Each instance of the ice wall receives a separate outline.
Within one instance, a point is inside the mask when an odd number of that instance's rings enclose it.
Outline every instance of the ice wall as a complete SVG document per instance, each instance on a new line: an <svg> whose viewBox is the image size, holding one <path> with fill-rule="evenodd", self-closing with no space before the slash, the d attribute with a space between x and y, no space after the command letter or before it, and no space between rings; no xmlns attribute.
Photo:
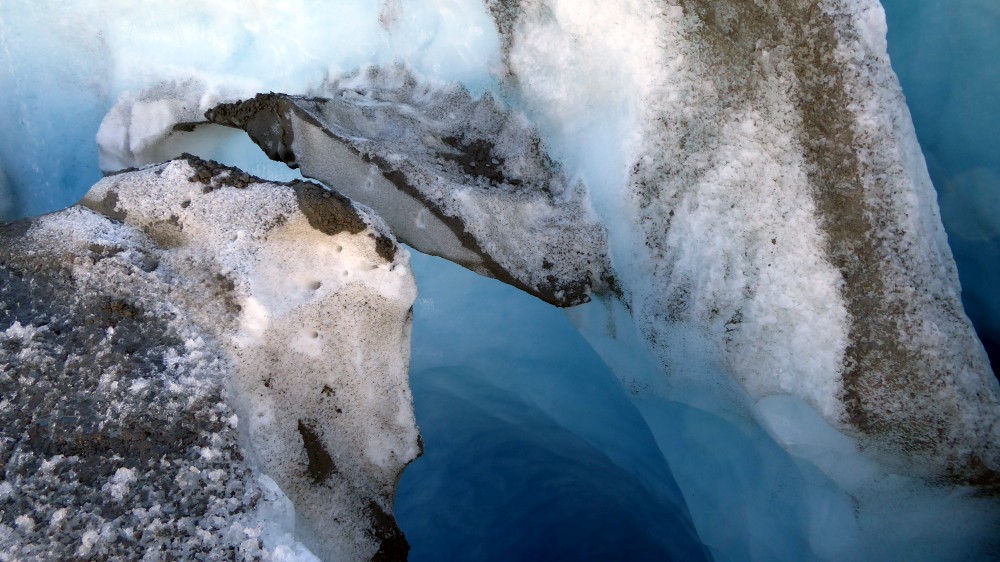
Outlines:
<svg viewBox="0 0 1000 562"><path fill-rule="evenodd" d="M675 385L700 375L687 372L687 356L722 354L732 375L756 398L787 393L808 401L833 423L865 434L888 456L920 450L923 461L897 460L968 481L987 480L1000 464L997 386L961 308L956 273L922 156L885 51L885 24L879 4L832 1L784 11L745 2L723 9L696 1L665 11L643 2L598 7L555 2L525 3L505 14L505 89L534 116L558 155L587 180L592 202L609 228L617 285ZM329 99L259 96L242 104L219 104L205 115L214 122L245 128L269 156L330 182L340 169L372 169L335 186L376 207L399 233L419 246L563 305L581 301L562 288L587 285L566 277L559 253L580 254L572 241L597 237L572 232L573 221L522 203L524 195L554 195L568 215L585 217L579 198L564 197L556 177L539 182L503 163L530 161L524 143L509 143L510 119L499 134L481 135L488 104L428 103L420 98L452 100L454 94L384 70L365 72L321 92ZM122 101L101 127L101 142L120 165L144 162L160 137L137 135L157 118L146 108L163 108L161 130L186 129L198 119L190 88L156 88ZM502 173L499 180L442 166L451 151L486 141ZM618 22L617 35L594 33L598 12ZM466 125L463 133L444 123L454 118ZM756 27L769 32L768 39L753 38ZM437 220L421 220L421 205ZM542 249L542 257L517 249ZM477 264L466 249L482 256Z"/></svg>
<svg viewBox="0 0 1000 562"><path fill-rule="evenodd" d="M508 66L525 107L536 118L558 157L586 177L594 204L608 228L612 259L628 305L675 387L698 381L697 357L720 355L731 373L754 398L786 393L804 399L837 426L867 435L890 456L899 451L921 452L923 461L897 459L917 471L928 469L977 481L1000 468L1000 391L961 307L957 277L931 185L885 48L883 12L875 1L828 1L807 4L771 5L688 1L665 9L648 2L523 2L506 44Z"/></svg>
<svg viewBox="0 0 1000 562"><path fill-rule="evenodd" d="M313 183L269 183L234 169L190 157L104 178L89 191L79 206L2 227L4 250L0 255L2 311L9 322L0 366L10 418L0 437L4 454L4 512L19 530L0 524L0 542L30 558L88 557L139 558L161 550L165 557L232 556L281 560L299 542L324 559L404 558L408 547L392 516L392 500L399 474L420 451L408 379L410 311L416 291L406 257L377 217ZM67 460L55 477L49 469Z"/></svg>
<svg viewBox="0 0 1000 562"><path fill-rule="evenodd" d="M996 148L1000 142L1000 69L995 61L1000 49L1000 4L987 0L963 0L948 2L929 0L914 2L883 0L888 20L888 45L893 67L899 76L931 176L937 189L942 215L962 283L965 307L985 344L996 373L1000 367L1000 302L996 295L996 287L1000 286L1000 161Z"/></svg>

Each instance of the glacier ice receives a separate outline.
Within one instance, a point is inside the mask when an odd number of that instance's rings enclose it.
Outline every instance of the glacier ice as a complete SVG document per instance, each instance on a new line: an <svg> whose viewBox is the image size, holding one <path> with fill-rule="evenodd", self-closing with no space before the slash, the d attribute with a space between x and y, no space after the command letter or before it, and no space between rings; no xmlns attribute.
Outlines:
<svg viewBox="0 0 1000 562"><path fill-rule="evenodd" d="M539 145L539 139L522 114L505 110L488 94L475 101L463 86L430 84L402 68L367 67L356 74L328 83L308 97L261 94L247 101L211 105L198 84L164 84L135 95L122 96L102 124L98 136L103 170L112 171L156 162L191 144L191 139L216 123L245 130L272 160L283 162L378 212L401 239L421 251L440 256L509 283L556 305L567 306L587 301L592 289L601 290L609 281L604 230L589 211L582 184L568 181Z"/></svg>
<svg viewBox="0 0 1000 562"><path fill-rule="evenodd" d="M524 3L505 56L530 114L537 115L546 138L555 138L554 154L568 162L604 161L611 170L579 165L608 232L614 269L633 314L673 381L684 381L692 354L720 354L729 370L755 398L784 393L804 399L840 428L870 436L869 447L909 453L908 470L948 473L967 480L993 479L1000 464L1000 389L960 304L957 277L931 186L903 99L886 54L884 15L876 1L834 1L782 7L743 2L722 5L692 1L662 10L650 3L553 2ZM630 131L624 138L567 135L584 114L595 122L588 127ZM613 34L595 32L614 21Z"/></svg>
<svg viewBox="0 0 1000 562"><path fill-rule="evenodd" d="M133 287L150 288L143 270L144 249L125 227L116 227L90 213L65 211L58 223L101 236L90 251L63 253L85 239L50 223L48 227L36 225L37 234L60 235L59 244L40 245L25 253L24 228L3 228L0 237L0 386L4 395L0 408L0 459L4 468L0 485L0 544L5 559L40 560L110 557L137 559L162 549L183 556L227 546L242 560L266 555L257 539L263 530L257 511L278 498L267 496L241 456L233 414L218 376L219 358L191 329L123 300L120 286L84 293L82 285L96 286L110 274L134 272ZM99 242L118 240L120 253ZM92 279L73 279L89 269Z"/></svg>
<svg viewBox="0 0 1000 562"><path fill-rule="evenodd" d="M267 183L237 170L190 157L102 179L76 207L6 227L4 311L14 311L9 337L28 342L2 366L17 369L32 349L20 320L30 321L57 335L41 356L62 354L62 363L24 362L43 376L62 376L61 383L89 373L78 393L68 386L66 413L51 422L25 417L51 384L17 380L32 371L6 373L7 384L23 383L19 425L4 426L4 444L26 471L35 457L50 464L71 456L82 484L65 500L82 502L98 489L120 502L141 468L152 514L132 524L157 527L158 498L205 486L207 499L187 492L169 512L167 537L168 556L189 557L189 547L210 551L263 542L272 554L282 548L314 553L326 560L404 555L408 547L391 514L396 479L420 449L408 381L410 308L416 292L405 249L399 248L378 217L311 182ZM80 556L99 544L105 556L130 556L131 549L155 548L155 541L127 541L117 550L115 534L134 535L129 518L117 518L114 505L94 508L100 533ZM45 551L50 534L73 546L72 531L23 532L11 538L24 555L59 556L56 550ZM140 466L120 466L103 488L86 474L87 462L113 463L124 455ZM48 327L47 310L69 294L79 310L58 326ZM51 302L19 302L31 294L30 284L42 285L51 276L62 284ZM106 338L78 340L57 336L92 325ZM96 370L80 372L81 351L89 351L103 362ZM45 488L13 469L4 476L16 486ZM165 401L160 418L143 417L144 401ZM48 515L48 506L20 507L12 515ZM117 413L138 418L119 429L113 425ZM158 468L160 450L172 457ZM182 461L191 456L205 460L202 464ZM51 423L66 424L48 435Z"/></svg>
<svg viewBox="0 0 1000 562"><path fill-rule="evenodd" d="M0 72L12 96L1 101L0 162L19 204L13 215L34 214L70 203L99 176L93 136L103 116L101 161L106 169L155 163L188 150L285 182L299 174L262 161L245 135L216 125L173 129L211 107L271 90L293 95L330 95L329 84L357 82L361 68L401 66L439 91L459 82L476 97L488 91L500 105L523 112L567 180L585 185L583 210L601 219L617 285L569 314L594 351L585 350L587 389L560 370L571 335L564 321L532 315L533 327L563 334L548 358L509 350L529 343L497 326L486 335L435 342L415 334L413 381L418 419L425 415L427 442L440 444L406 474L398 502L402 527L429 542L414 545L414 557L430 557L455 545L495 544L501 554L505 536L531 537L524 511L559 537L570 537L574 519L630 539L637 555L694 546L689 524L716 559L987 559L998 514L996 502L954 482L988 482L996 469L996 386L958 302L958 286L925 165L885 54L885 24L879 4L868 0L825 0L811 3L687 0L664 6L644 1L388 1L367 3L291 1L268 9L235 1L96 9L85 2L66 3L49 19L42 3L0 15ZM947 152L968 129L940 127L942 141L928 143L914 112L965 287L965 303L980 329L995 319L990 272L995 270L990 166L938 180L962 156ZM586 495L590 489L611 514L628 504L685 529L673 546L644 529L624 531L618 521L582 518L588 504L523 478L530 471ZM503 320L520 305L495 296L439 317L418 300L415 320L429 336L467 318L465 308L482 307ZM443 289L437 307L460 289L441 265L426 265L420 291ZM650 479L675 480L688 512L666 488L641 499ZM433 501L466 508L474 497L485 510L462 518ZM530 502L541 499L569 521L547 521ZM911 16L942 20L944 8L921 3ZM587 405L606 408L607 416L565 415ZM276 500L273 518L288 520L292 506ZM156 31L139 33L138 18L157 19ZM498 453L505 444L520 443L526 456ZM925 90L936 96L955 82L934 81ZM513 490L525 503L502 502L503 490ZM965 102L933 103L955 115ZM967 8L989 22L991 5ZM50 44L77 55L56 61ZM897 64L910 100L930 96L913 91ZM920 472L951 481L921 481ZM485 342L496 350L475 357ZM954 66L966 74L983 65Z"/></svg>
<svg viewBox="0 0 1000 562"><path fill-rule="evenodd" d="M702 387L674 393L675 401L651 396L650 387L659 383L659 370L649 352L638 347L629 317L617 302L595 302L569 310L574 323L519 292L436 259L415 254L411 262L421 291L414 308L414 349L410 384L427 451L403 474L397 498L397 517L413 545L412 559L462 558L463 552L487 559L529 558L556 543L570 559L607 559L605 547L633 554L635 559L661 559L668 550L648 536L649 526L633 527L620 502L664 518L662 505L672 501L671 487L635 496L649 480L676 481L699 539L715 560L805 559L826 560L946 560L979 559L992 544L993 531L999 523L995 501L975 497L975 489L928 487L919 480L891 474L801 400L777 395L752 404L738 388L716 389L709 373L720 365L703 365ZM606 451L614 444L618 467L595 459L593 449ZM682 544L684 524L654 528ZM580 338L612 360L605 365ZM613 382L628 375L629 385L623 388ZM462 508L471 502L482 509L471 513ZM668 462L669 473L664 474L659 455ZM701 556L693 549L679 559ZM650 445L651 431L660 453ZM605 532L584 532L591 525ZM609 324L618 337L607 337ZM735 402L745 410L724 407ZM637 391L646 398L629 400Z"/></svg>
<svg viewBox="0 0 1000 562"><path fill-rule="evenodd" d="M203 274L232 289L231 297L220 299L229 310L193 307L196 321L212 330L234 363L230 382L249 456L295 503L297 537L325 558L363 558L381 550L405 553L405 541L392 520L391 500L401 469L418 454L417 433L407 381L410 307L416 290L405 258L379 219L315 184L298 182L285 189L258 190L255 179L232 170L179 160L163 166L104 178L84 198L81 203L134 226L162 246L174 249L158 264L177 276L182 292L198 293L204 285Z"/></svg>

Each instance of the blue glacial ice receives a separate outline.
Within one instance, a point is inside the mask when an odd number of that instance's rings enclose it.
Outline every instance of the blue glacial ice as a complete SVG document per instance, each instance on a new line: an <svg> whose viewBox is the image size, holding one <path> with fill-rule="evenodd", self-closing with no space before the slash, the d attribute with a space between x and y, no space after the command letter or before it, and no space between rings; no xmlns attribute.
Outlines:
<svg viewBox="0 0 1000 562"><path fill-rule="evenodd" d="M995 63L1000 51L1000 5L989 0L964 0L955 2L883 0L889 25L888 41L890 56L906 96L931 177L938 192L942 215L959 270L966 309L990 354L995 370L1000 369L1000 301L995 294L1000 284L1000 157L996 148L1000 142L1000 67Z"/></svg>
<svg viewBox="0 0 1000 562"><path fill-rule="evenodd" d="M231 0L208 3L185 0L168 6L127 2L97 3L81 0L63 2L12 0L0 15L0 87L5 93L0 103L0 171L5 172L17 207L0 214L8 219L54 211L76 202L101 176L94 137L104 116L122 92L142 90L165 81L199 81L206 86L205 98L252 96L256 92L304 93L327 77L353 70L364 64L402 62L419 71L450 81L460 81L479 93L494 83L489 72L499 64L498 39L484 7L477 2L420 0L408 3L405 11L398 2L373 2L297 0L271 5Z"/></svg>
<svg viewBox="0 0 1000 562"><path fill-rule="evenodd" d="M929 488L917 480L892 474L858 450L858 444L829 426L812 408L796 398L776 396L759 401L754 415L747 395L720 375L716 361L697 361L702 381L663 399L648 391L659 371L619 303L597 301L562 313L502 283L479 276L443 260L413 252L410 261L421 292L415 304L410 385L426 452L404 472L396 498L396 516L412 544L412 560L542 560L554 557L570 560L696 560L708 555L715 560L976 560L997 521L994 505L975 498L974 490ZM615 325L617 337L608 338L608 325ZM646 388L637 400L629 389Z"/></svg>

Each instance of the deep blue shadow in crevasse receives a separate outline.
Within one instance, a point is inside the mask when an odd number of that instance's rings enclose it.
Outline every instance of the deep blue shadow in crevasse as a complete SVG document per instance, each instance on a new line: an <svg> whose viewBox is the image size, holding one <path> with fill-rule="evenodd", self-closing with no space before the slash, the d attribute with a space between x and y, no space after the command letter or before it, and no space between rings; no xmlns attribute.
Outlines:
<svg viewBox="0 0 1000 562"><path fill-rule="evenodd" d="M1000 49L1000 4L995 0L882 0L888 23L888 50L905 95L931 178L937 191L943 221L956 262L963 291L963 304L990 357L994 372L1000 378L1000 297L996 294L1000 283L1000 149L1000 66L996 62Z"/></svg>
<svg viewBox="0 0 1000 562"><path fill-rule="evenodd" d="M708 560L675 481L646 423L603 362L559 310L503 284L476 275L450 263L414 253L412 260L421 294L415 306L411 376L417 418L425 444L425 454L407 468L400 482L395 510L400 525L411 543L411 560Z"/></svg>

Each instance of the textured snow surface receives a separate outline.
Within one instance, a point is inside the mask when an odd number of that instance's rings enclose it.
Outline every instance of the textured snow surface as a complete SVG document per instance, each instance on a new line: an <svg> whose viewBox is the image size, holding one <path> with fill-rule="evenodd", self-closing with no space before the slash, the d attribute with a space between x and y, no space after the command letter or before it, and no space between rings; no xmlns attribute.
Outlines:
<svg viewBox="0 0 1000 562"><path fill-rule="evenodd" d="M205 112L203 88L194 82L180 86L164 84L135 95L123 95L102 123L98 136L104 170L111 171L156 162L198 143L206 135L219 140L219 132L212 125L193 127L207 118L212 122L242 129L273 159L284 162L378 212L400 238L421 251L441 256L519 287L561 307L587 301L592 287L599 289L609 280L604 231L590 211L583 184L567 181L541 147L536 133L523 114L506 110L488 94L475 101L463 86L420 80L403 67L370 68L322 86L311 97L263 95L242 102L221 104Z"/></svg>
<svg viewBox="0 0 1000 562"><path fill-rule="evenodd" d="M30 258L35 264L12 264L7 253L0 265L2 316L0 336L0 382L4 399L0 402L2 481L0 485L0 539L4 560L41 560L111 558L140 560L144 555L253 560L269 555L259 538L264 527L255 514L268 500L240 452L233 410L226 404L219 374L221 360L197 341L181 339L194 336L157 319L153 310L133 308L112 291L78 292L73 273L72 257L57 251ZM104 268L143 271L127 259L80 254L80 260L100 260ZM51 259L66 259L66 270L44 264L25 280L20 265L32 266ZM78 218L78 225L93 217Z"/></svg>
<svg viewBox="0 0 1000 562"><path fill-rule="evenodd" d="M110 317L105 339L60 341L57 349L35 354L27 344L4 367L18 367L20 357L34 357L36 372L67 385L82 370L107 397L107 411L96 410L86 394L70 393L67 416L81 416L82 436L33 418L22 419L27 434L40 433L56 444L18 440L15 426L7 443L29 463L37 455L73 456L74 463L109 463L91 488L67 489L64 501L86 502L87 494L99 492L128 513L144 501L138 490L161 478L197 490L192 501L159 483L158 496L185 509L156 536L179 542L165 555L186 558L191 548L215 551L247 541L280 557L310 555L298 542L325 559L365 559L381 553L405 553L406 544L392 518L391 500L401 469L419 453L408 383L409 310L416 293L405 250L398 249L378 219L313 183L267 184L236 170L191 158L109 177L97 184L78 207L6 228L27 230L5 264L19 283L37 283L53 270L78 298ZM147 464L124 464L119 455L103 460L88 431L113 442L120 430L135 449L154 448ZM36 383L14 373L6 380L27 399L7 402L34 409ZM103 519L92 524L111 541L122 529L152 525L158 511L146 519L123 519L102 530ZM145 318L172 339L115 326L116 317ZM146 425L101 431L118 410L133 411ZM158 437L186 462L163 464L155 453ZM86 309L61 329L76 335L94 322ZM50 533L41 529L25 546L51 557L59 553L43 550ZM13 341L30 342L32 331L15 322L4 334ZM22 308L27 289L5 300L5 310ZM171 399L158 418L142 411L165 400L160 393ZM85 550L101 538L81 528ZM137 536L130 548L144 550L156 545ZM94 353L100 363L91 368L77 353ZM51 368L47 355L64 354ZM201 518L209 518L205 532L196 528ZM68 483L83 477L67 471Z"/></svg>
<svg viewBox="0 0 1000 562"><path fill-rule="evenodd" d="M16 202L14 194L3 171L2 165L0 168L0 217L8 217L13 215L16 206Z"/></svg>
<svg viewBox="0 0 1000 562"><path fill-rule="evenodd" d="M391 2L362 7L285 4L267 17L304 30L291 42L278 42L282 27L264 21L260 8L235 9L236 4L174 7L153 33L136 33L136 23L156 10L146 5L105 11L73 3L42 24L44 6L14 11L3 19L4 51L13 93L9 131L28 131L5 136L4 154L35 156L4 160L3 166L18 197L46 151L55 155L55 168L74 178L87 176L83 144L69 141L93 118L90 107L107 107L116 92L148 86L170 89L196 85L197 95L182 94L190 110L264 89L302 92L363 63L399 60L439 77L463 80L479 92L488 86L490 69L505 77L502 88L536 120L558 160L587 181L590 199L609 230L611 252L644 335L655 339L673 373L684 371L669 350L690 345L726 356L735 375L759 396L777 392L799 395L837 423L888 436L887 447L927 450L952 472L972 453L994 467L996 385L983 380L985 363L957 304L953 270L922 161L884 53L884 20L876 2L822 2L815 11L787 10L775 19L748 1L727 6L692 1L664 9L638 0L608 4L546 2L492 3L493 12L521 19L501 21L501 38L483 26L488 10L471 2L410 8ZM132 117L114 117L129 135L124 148L140 150L160 134L163 115L179 109L153 103ZM324 17L337 13L336 41L354 39L350 49L323 43L327 58L304 48ZM53 50L29 47L46 41L78 56L59 64L42 64ZM45 102L65 130L26 118ZM60 191L50 180L39 178L39 201ZM169 48L180 38L195 38L212 47ZM844 208L847 217L873 217L893 227L837 218ZM45 148L57 138L67 139L68 151ZM940 390L928 373L957 382ZM942 407L915 411L911 404L930 401ZM900 392L924 397L900 402L892 398ZM943 444L930 442L926 433L944 433ZM665 331L687 333L675 343ZM845 200L835 191L854 186ZM52 69L36 76L25 68ZM951 367L935 363L952 356Z"/></svg>

